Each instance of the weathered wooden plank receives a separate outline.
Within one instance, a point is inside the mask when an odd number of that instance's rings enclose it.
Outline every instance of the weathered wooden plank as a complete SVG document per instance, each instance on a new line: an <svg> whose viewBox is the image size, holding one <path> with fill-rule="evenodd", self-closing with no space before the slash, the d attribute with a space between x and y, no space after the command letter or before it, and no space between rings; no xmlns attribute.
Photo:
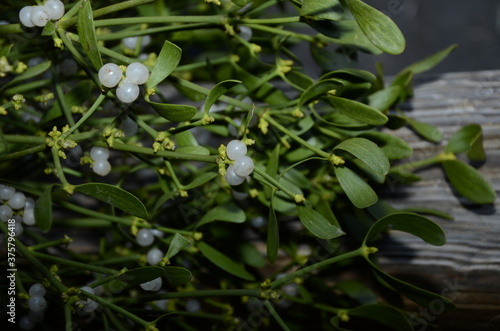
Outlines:
<svg viewBox="0 0 500 331"><path fill-rule="evenodd" d="M384 243L379 256L379 261L384 270L402 279L444 295L455 301L458 308L456 312L442 314L440 302L436 302L432 310L422 311L421 319L415 319L415 330L424 330L433 323L438 323L440 330L500 330L500 199L491 205L478 206L456 196L448 184L441 169L434 167L417 172L424 180L410 186L397 185L386 190L384 198L397 208L418 207L436 208L452 214L456 220L451 221L434 218L447 233L447 244L441 247L430 246L418 238L399 232L392 232ZM441 151L452 134L464 125L472 123L482 124L484 132L484 143L487 150L487 162L478 169L489 180L499 196L500 188L500 71L483 71L423 76L416 81L414 98L400 107L411 117L436 125L443 132L445 139L440 145L424 142L408 129L402 129L394 132L408 142L414 149L412 160L422 159Z"/></svg>

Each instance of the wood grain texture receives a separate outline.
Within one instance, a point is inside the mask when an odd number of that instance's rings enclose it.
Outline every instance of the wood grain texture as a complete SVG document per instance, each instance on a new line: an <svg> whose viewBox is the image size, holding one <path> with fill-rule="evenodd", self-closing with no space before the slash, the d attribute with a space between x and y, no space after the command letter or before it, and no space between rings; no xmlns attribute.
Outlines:
<svg viewBox="0 0 500 331"><path fill-rule="evenodd" d="M379 257L379 262L385 271L401 279L449 297L457 304L457 311L442 314L440 303L436 302L432 309L423 311L414 306L415 311L423 313L414 324L416 330L430 329L431 324L437 323L439 330L500 330L500 198L494 204L477 206L455 195L445 179L443 172L438 166L418 171L423 180L410 186L394 185L385 190L384 198L397 208L419 207L434 208L454 215L453 221L431 217L446 231L447 243L441 247L430 246L416 237L399 232L392 232L384 242ZM498 196L500 191L500 70L421 76L416 80L414 98L400 107L411 117L437 126L444 134L443 142L437 145L423 141L410 130L405 128L393 132L411 144L415 151L411 161L425 158L441 151L452 134L466 124L477 123L483 125L484 143L487 153L487 162L477 168L493 186Z"/></svg>

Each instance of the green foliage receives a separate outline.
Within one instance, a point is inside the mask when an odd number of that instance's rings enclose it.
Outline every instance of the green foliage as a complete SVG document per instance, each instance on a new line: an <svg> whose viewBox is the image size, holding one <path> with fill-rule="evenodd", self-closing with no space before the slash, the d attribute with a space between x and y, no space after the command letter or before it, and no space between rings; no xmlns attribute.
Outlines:
<svg viewBox="0 0 500 331"><path fill-rule="evenodd" d="M494 203L497 194L476 168L455 158L463 152L471 161L485 162L482 127L470 123L451 136L439 155L409 162L413 149L390 131L407 126L438 147L443 138L439 128L410 117L397 107L413 94L413 76L436 66L457 47L451 46L403 69L390 83L385 85L381 65L376 74L344 66L360 52L400 54L406 42L398 27L387 16L360 0L316 0L266 1L262 0L196 1L131 0L110 2L95 1L66 1L66 16L42 29L24 29L19 23L0 25L0 99L0 182L26 194L35 201L32 207L13 209L14 218L34 213L36 225L24 225L25 231L15 239L20 259L31 262L18 266L19 314L25 313L29 287L36 282L47 285L45 328L56 329L63 314L65 327L125 330L131 322L139 329L200 329L231 330L245 327L247 317L264 309L264 323L255 329L352 329L413 329L404 306L380 303L384 298L373 286L374 282L425 307L438 300L448 312L454 305L445 298L402 281L382 270L370 256L389 230L405 231L436 247L445 244L445 234L438 224L418 214L452 218L446 213L425 208L398 211L379 197L379 188L395 177L404 184L420 180L415 172L422 166L441 165L456 194L478 204ZM142 61L151 72L137 102L121 104L114 88L103 90L97 74L103 63L125 65ZM228 159L227 146L230 140L243 140L254 163L253 173L237 186L230 186L224 177L227 170L236 161ZM82 298L75 289L87 284L104 289L105 294L88 295L101 306L83 322ZM372 271L374 278L345 281L345 273L357 267ZM147 293L138 286L159 277L166 281L159 292ZM107 147L110 153L106 160L91 160L91 146ZM4 5L6 14L16 18L21 6L13 1ZM303 63L297 50L309 48L315 63ZM307 74L310 65L317 65L322 71L318 78ZM110 174L98 175L93 167L111 165ZM153 243L143 243L137 233L152 237ZM0 222L2 233L9 234L8 223ZM128 37L138 37L136 47L130 47ZM38 63L30 67L24 65L35 56ZM151 252L161 254L152 264Z"/></svg>

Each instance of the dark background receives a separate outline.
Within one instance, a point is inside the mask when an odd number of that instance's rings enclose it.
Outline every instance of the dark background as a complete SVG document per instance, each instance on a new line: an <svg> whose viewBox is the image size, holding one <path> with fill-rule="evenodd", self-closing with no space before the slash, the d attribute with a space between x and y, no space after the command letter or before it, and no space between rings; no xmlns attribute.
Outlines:
<svg viewBox="0 0 500 331"><path fill-rule="evenodd" d="M451 45L456 43L460 46L443 62L431 71L435 73L500 69L500 0L481 0L477 1L461 0L365 0L366 3L382 11L394 20L405 36L407 43L406 51L401 55L393 56L384 54L376 56L370 55L360 55L358 68L374 72L376 61L383 62L386 74L393 75L406 66Z"/></svg>

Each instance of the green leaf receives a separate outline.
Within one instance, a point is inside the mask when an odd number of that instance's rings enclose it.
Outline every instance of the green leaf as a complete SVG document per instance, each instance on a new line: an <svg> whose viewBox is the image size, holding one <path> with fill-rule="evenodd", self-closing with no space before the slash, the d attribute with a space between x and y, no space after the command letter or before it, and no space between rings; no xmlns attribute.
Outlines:
<svg viewBox="0 0 500 331"><path fill-rule="evenodd" d="M51 228L53 219L52 216L52 190L56 187L61 185L53 184L47 188L37 200L35 204L34 213L36 222L36 226L43 232L48 232Z"/></svg>
<svg viewBox="0 0 500 331"><path fill-rule="evenodd" d="M246 280L254 281L254 276L249 273L245 269L243 265L232 260L225 255L220 252L209 245L203 242L198 242L197 245L200 251L207 259L220 268L231 274Z"/></svg>
<svg viewBox="0 0 500 331"><path fill-rule="evenodd" d="M257 268L262 268L266 265L266 260L259 250L250 242L246 241L242 241L236 248L241 259L244 263L252 267Z"/></svg>
<svg viewBox="0 0 500 331"><path fill-rule="evenodd" d="M391 329L399 331L412 331L414 330L408 319L406 317L401 311L391 306L383 304L369 304L367 305L362 305L352 309L349 309L347 313L350 316L355 316L367 319L378 322L379 324Z"/></svg>
<svg viewBox="0 0 500 331"><path fill-rule="evenodd" d="M14 85L19 82L23 82L28 79L35 77L43 73L48 70L51 66L51 61L46 61L46 62L36 65L27 69L22 73L18 75L12 79L8 82L4 84L0 88L0 92L13 85Z"/></svg>
<svg viewBox="0 0 500 331"><path fill-rule="evenodd" d="M416 120L411 118L407 118L407 124L419 135L423 138L431 142L437 143L441 141L443 138L441 131L436 127L430 124L422 122Z"/></svg>
<svg viewBox="0 0 500 331"><path fill-rule="evenodd" d="M192 182L188 184L183 186L184 191L185 190L189 190L200 186L206 183L219 175L217 172L206 172L199 175L192 181Z"/></svg>
<svg viewBox="0 0 500 331"><path fill-rule="evenodd" d="M413 90L413 81L414 73L410 71L405 71L397 75L391 83L390 86L398 86L400 89L399 99L398 102L402 102L406 100L410 97L413 96L414 91Z"/></svg>
<svg viewBox="0 0 500 331"><path fill-rule="evenodd" d="M210 109L215 102L230 89L237 84L241 83L241 81L235 80L226 80L216 84L210 91L207 96L204 106L204 110L205 114L208 114Z"/></svg>
<svg viewBox="0 0 500 331"><path fill-rule="evenodd" d="M305 203L301 203L296 206L298 215L302 224L314 235L322 239L330 239L338 237L345 234L339 226L334 225L326 218L318 212L313 209L309 204Z"/></svg>
<svg viewBox="0 0 500 331"><path fill-rule="evenodd" d="M146 267L141 267L129 270L128 270L117 278L121 281L131 285L139 285L143 283L148 282L161 276L165 273L165 269L161 267L155 266L144 266Z"/></svg>
<svg viewBox="0 0 500 331"><path fill-rule="evenodd" d="M456 154L465 152L471 160L476 161L481 161L485 160L486 156L485 151L483 145L483 134L481 126L477 124L470 124L465 126L458 131L450 138L446 147L446 152Z"/></svg>
<svg viewBox="0 0 500 331"><path fill-rule="evenodd" d="M279 231L278 224L276 216L273 205L273 193L270 200L271 202L269 209L268 225L267 232L267 255L270 262L274 264L277 258L279 247L280 238L279 237Z"/></svg>
<svg viewBox="0 0 500 331"><path fill-rule="evenodd" d="M333 96L329 96L329 99L335 108L337 109L345 115L356 120L372 125L380 125L385 124L388 120L387 116L382 113L378 110L362 103L352 100Z"/></svg>
<svg viewBox="0 0 500 331"><path fill-rule="evenodd" d="M243 223L246 219L246 215L244 211L235 205L231 204L223 204L215 207L210 210L202 217L196 227L215 221L221 221L235 223Z"/></svg>
<svg viewBox="0 0 500 331"><path fill-rule="evenodd" d="M389 230L394 230L403 231L419 237L428 243L437 246L441 246L445 244L445 234L438 224L427 218L414 213L400 212L395 212L380 219L370 228L364 240L364 245L382 232Z"/></svg>
<svg viewBox="0 0 500 331"><path fill-rule="evenodd" d="M382 112L386 111L398 100L400 96L401 90L400 86L389 86L372 94L368 98L368 105L373 108L377 109Z"/></svg>
<svg viewBox="0 0 500 331"><path fill-rule="evenodd" d="M301 94L299 101L298 107L301 107L307 103L312 102L319 98L321 96L330 91L335 91L342 88L343 84L335 79L325 79L327 80L322 80L312 85Z"/></svg>
<svg viewBox="0 0 500 331"><path fill-rule="evenodd" d="M335 146L334 150L340 149L348 152L356 157L362 161L376 173L380 175L385 175L388 173L390 165L388 159L381 149L374 143L367 139L355 137L345 140L336 146Z"/></svg>
<svg viewBox="0 0 500 331"><path fill-rule="evenodd" d="M379 146L388 159L392 160L396 159L400 159L408 157L413 153L413 149L402 139L392 134L387 133L378 131L369 131L360 135L365 138L366 138L375 143Z"/></svg>
<svg viewBox="0 0 500 331"><path fill-rule="evenodd" d="M451 184L459 194L473 202L480 204L486 204L493 203L496 199L496 193L489 182L473 167L463 162L456 160L450 160L442 162L445 173Z"/></svg>
<svg viewBox="0 0 500 331"><path fill-rule="evenodd" d="M192 273L187 269L181 267L175 266L166 266L165 269L165 277L171 285L176 286L184 285L190 281L192 277Z"/></svg>
<svg viewBox="0 0 500 331"><path fill-rule="evenodd" d="M416 206L418 207L412 207L401 209L401 211L415 213L419 214L423 214L435 216L445 219L449 220L453 220L454 218L452 214L447 213L440 210L430 208L420 207Z"/></svg>
<svg viewBox="0 0 500 331"><path fill-rule="evenodd" d="M304 0L301 8L299 12L301 16L311 18L315 20L341 20L344 15L344 11L342 6L339 0L325 0L321 1L313 0Z"/></svg>
<svg viewBox="0 0 500 331"><path fill-rule="evenodd" d="M345 295L355 300L361 304L372 304L377 302L377 296L369 287L362 283L355 281L351 281L342 281L335 284L333 288L336 290L342 291Z"/></svg>
<svg viewBox="0 0 500 331"><path fill-rule="evenodd" d="M296 70L292 70L285 74L285 75L288 80L300 88L304 89L304 90L311 86L314 82L312 78L307 75L302 73L302 72Z"/></svg>
<svg viewBox="0 0 500 331"><path fill-rule="evenodd" d="M176 255L183 249L191 243L190 241L178 233L175 233L170 244L167 252L165 256L167 259L171 259L172 257Z"/></svg>
<svg viewBox="0 0 500 331"><path fill-rule="evenodd" d="M406 43L405 38L395 23L387 16L381 12L359 0L346 0L346 4L365 35L376 47L385 52L391 54L399 54L404 51Z"/></svg>
<svg viewBox="0 0 500 331"><path fill-rule="evenodd" d="M88 183L75 186L75 192L79 192L93 197L111 205L131 215L144 219L148 217L148 213L146 208L138 198L129 192L115 186L103 183Z"/></svg>
<svg viewBox="0 0 500 331"><path fill-rule="evenodd" d="M150 218L151 220L157 212L160 207L166 202L176 196L179 193L175 190L162 194L155 203L149 214Z"/></svg>
<svg viewBox="0 0 500 331"><path fill-rule="evenodd" d="M156 111L158 114L169 121L178 122L186 121L190 119L196 114L197 108L193 106L185 105L171 104L151 102L150 100L146 102L151 105Z"/></svg>
<svg viewBox="0 0 500 331"><path fill-rule="evenodd" d="M43 29L41 35L44 36L49 36L54 34L56 30L54 22L53 22L49 20Z"/></svg>
<svg viewBox="0 0 500 331"><path fill-rule="evenodd" d="M445 49L438 52L426 58L404 68L401 72L405 72L410 71L416 74L424 72L429 70L433 68L446 58L449 54L455 50L458 46L457 44L453 44Z"/></svg>
<svg viewBox="0 0 500 331"><path fill-rule="evenodd" d="M346 194L350 201L358 208L365 208L370 206L377 202L378 198L374 191L360 176L350 169L346 167L341 166L339 167L334 167L335 174L343 190Z"/></svg>
<svg viewBox="0 0 500 331"><path fill-rule="evenodd" d="M11 50L14 45L15 44L10 44L6 46L5 46L0 49L0 57L5 57L3 56L7 57L9 54Z"/></svg>
<svg viewBox="0 0 500 331"><path fill-rule="evenodd" d="M173 72L172 71L176 68L180 61L182 53L182 50L178 46L166 40L165 41L147 82L147 88L154 88Z"/></svg>
<svg viewBox="0 0 500 331"><path fill-rule="evenodd" d="M90 1L84 1L82 6L78 13L77 28L78 33L80 42L87 57L90 61L96 70L99 70L103 65L102 59L98 47L97 38L94 23L92 9Z"/></svg>
<svg viewBox="0 0 500 331"><path fill-rule="evenodd" d="M327 73L322 76L319 80L331 79L335 78L338 79L352 83L365 83L367 82L371 84L375 84L376 80L376 76L371 73L371 72L363 70L352 68L345 68L343 69L335 70Z"/></svg>

